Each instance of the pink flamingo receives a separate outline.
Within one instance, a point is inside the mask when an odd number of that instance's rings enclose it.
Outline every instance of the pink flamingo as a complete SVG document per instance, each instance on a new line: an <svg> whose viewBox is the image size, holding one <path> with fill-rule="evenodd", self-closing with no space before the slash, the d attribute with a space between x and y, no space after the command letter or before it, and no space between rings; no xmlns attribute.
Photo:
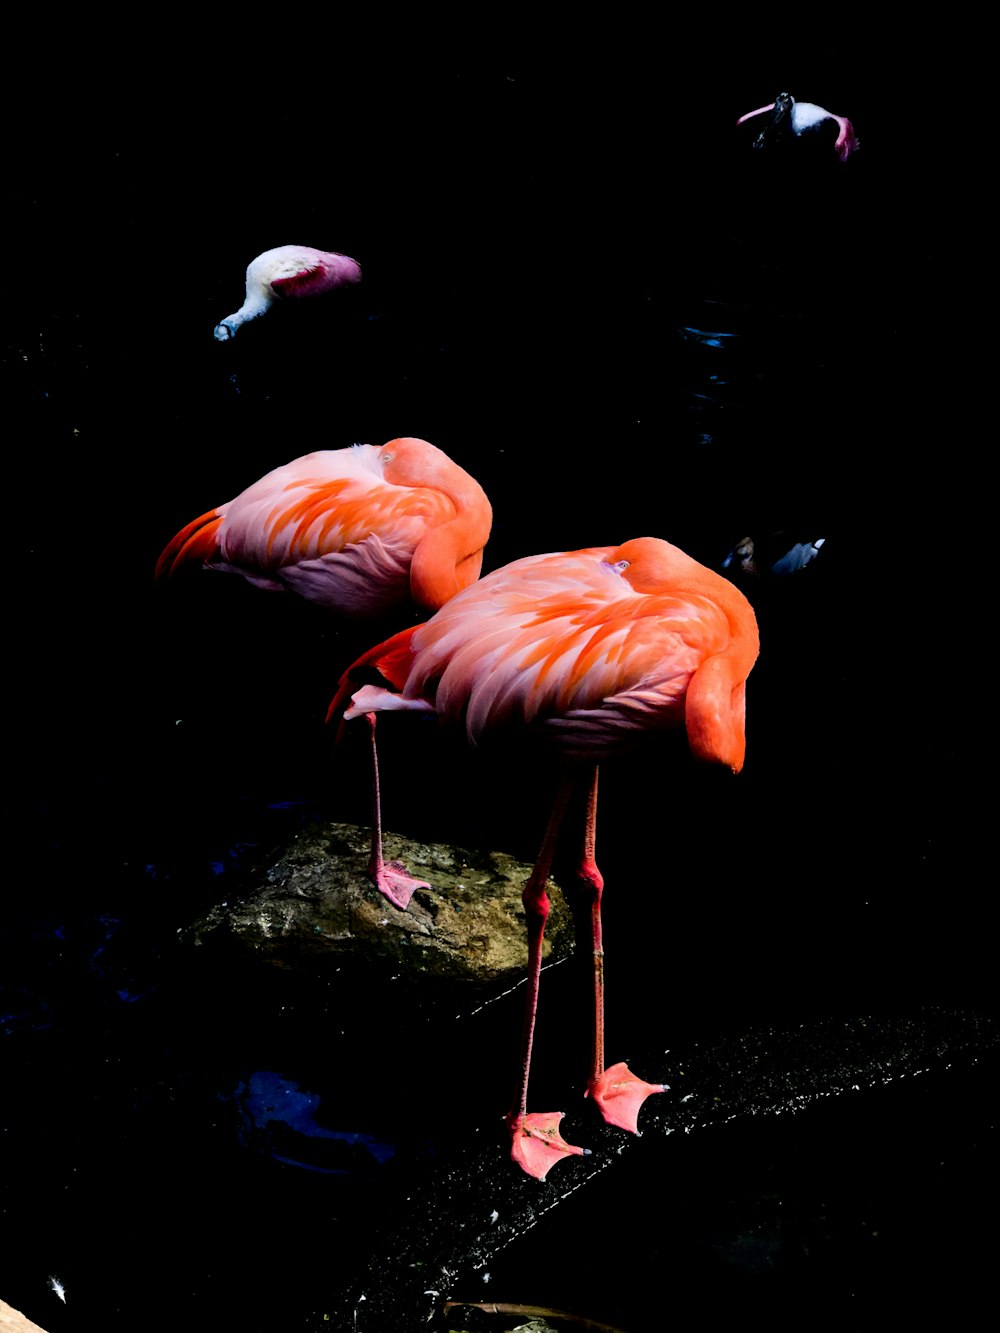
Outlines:
<svg viewBox="0 0 1000 1333"><path fill-rule="evenodd" d="M363 444L308 454L272 471L228 503L206 512L182 528L162 551L156 566L157 579L194 565L236 573L260 588L289 591L353 619L380 615L409 599L432 611L478 578L492 519L491 506L481 486L441 450L423 439L406 437L378 446Z"/></svg>
<svg viewBox="0 0 1000 1333"><path fill-rule="evenodd" d="M768 113L773 113L771 124L758 138L757 145L765 143L765 135L772 131L782 132L787 127L798 137L820 130L826 123L835 125L838 132L833 146L841 161L845 161L859 146L852 124L847 118L836 115L815 104L795 101L788 93L782 92L773 102L741 116L735 124L739 125L754 117Z"/></svg>
<svg viewBox="0 0 1000 1333"><path fill-rule="evenodd" d="M336 252L327 252L306 246L286 245L269 250L256 257L248 266L246 272L246 298L239 310L223 319L214 329L216 340L223 341L233 338L241 325L265 313L274 302L294 298L318 296L361 280L361 268L354 259Z"/></svg>
<svg viewBox="0 0 1000 1333"><path fill-rule="evenodd" d="M586 814L575 874L590 898L594 965L592 1063L586 1090L607 1122L636 1133L639 1109L647 1096L667 1089L638 1079L622 1062L605 1067L601 876L595 861L597 763L683 725L695 758L739 772L745 755L745 684L759 650L757 623L748 600L729 582L662 539L640 538L621 545L522 558L492 573L451 600L426 623L407 629L368 651L344 673L329 714L349 720L366 715L371 728L375 799L371 872L379 889L400 909L423 883L409 877L398 862L387 868L382 863L374 727L376 713L402 709L435 714L442 723L463 727L471 745L517 730L552 747L563 759L563 771L538 859L522 894L528 921L529 973L518 1090L506 1120L515 1163L540 1180L558 1160L585 1151L564 1141L558 1129L563 1113L528 1113L527 1092L548 902L546 886L564 816L576 790L584 792ZM359 685L375 668L385 683Z"/></svg>

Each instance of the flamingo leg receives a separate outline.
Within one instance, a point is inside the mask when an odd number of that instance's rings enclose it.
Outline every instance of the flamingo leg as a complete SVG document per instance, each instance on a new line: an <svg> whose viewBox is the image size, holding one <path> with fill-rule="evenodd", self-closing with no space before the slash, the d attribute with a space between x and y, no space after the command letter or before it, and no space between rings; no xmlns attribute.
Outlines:
<svg viewBox="0 0 1000 1333"><path fill-rule="evenodd" d="M409 875L404 865L398 861L386 862L383 857L379 775L375 735L376 717L374 713L365 713L369 728L372 756L373 794L372 839L368 873L381 893L397 908L405 911L414 891L421 888L428 889L430 885Z"/></svg>
<svg viewBox="0 0 1000 1333"><path fill-rule="evenodd" d="M595 860L598 770L596 764L591 770L587 794L583 847L576 871L577 880L591 900L591 927L593 954L593 1003L591 1071L585 1094L595 1100L606 1122L636 1133L639 1108L648 1096L668 1090L667 1085L647 1083L633 1075L624 1062L606 1068L604 1050L604 958L602 934L601 903L604 882Z"/></svg>
<svg viewBox="0 0 1000 1333"><path fill-rule="evenodd" d="M588 1150L569 1144L561 1137L558 1126L565 1113L528 1113L526 1107L534 1029L537 1012L545 925L551 907L546 888L559 835L573 787L572 779L564 777L559 786L538 857L522 895L527 918L529 959L528 980L522 1035L519 1085L513 1106L506 1119L512 1142L511 1158L530 1175L542 1180L551 1167L565 1156L585 1154Z"/></svg>

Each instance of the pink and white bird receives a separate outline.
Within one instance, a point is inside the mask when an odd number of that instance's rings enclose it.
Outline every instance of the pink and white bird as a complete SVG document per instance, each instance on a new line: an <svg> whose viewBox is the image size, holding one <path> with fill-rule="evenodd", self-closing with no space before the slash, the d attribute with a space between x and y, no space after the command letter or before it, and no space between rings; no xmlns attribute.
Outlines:
<svg viewBox="0 0 1000 1333"><path fill-rule="evenodd" d="M248 266L246 272L246 298L239 310L223 319L214 330L215 340L224 341L233 338L241 325L264 314L275 302L323 295L335 289L357 283L361 280L361 268L353 258L336 252L328 252L305 246L285 245L267 251L256 257Z"/></svg>
<svg viewBox="0 0 1000 1333"><path fill-rule="evenodd" d="M833 146L841 161L846 161L859 146L852 123L846 118L835 114L813 103L795 101L790 94L782 91L773 102L741 116L736 122L737 126L757 116L772 113L772 119L755 141L755 147L765 147L769 141L777 141L789 132L798 138L811 135L828 134L833 140Z"/></svg>
<svg viewBox="0 0 1000 1333"><path fill-rule="evenodd" d="M745 759L745 684L759 650L757 623L749 602L733 584L662 539L640 538L621 545L522 558L492 573L448 601L429 621L396 635L367 652L344 673L329 718L367 718L371 736L375 800L370 874L381 892L400 910L425 883L411 877L400 863L384 863L381 845L374 718L380 712L403 711L435 715L440 722L461 729L474 747L510 737L525 748L536 742L558 754L564 767L539 857L522 895L528 923L529 975L518 1087L507 1121L513 1161L539 1179L561 1158L585 1151L564 1141L558 1129L563 1113L528 1113L527 1092L548 902L546 886L562 823L573 798L582 796L586 813L576 861L575 876L590 900L593 950L592 1062L586 1090L607 1122L635 1132L642 1101L666 1088L637 1079L622 1062L605 1068L603 957L601 906L603 880L594 860L598 762L655 742L667 732L683 727L695 758L739 772Z"/></svg>
<svg viewBox="0 0 1000 1333"><path fill-rule="evenodd" d="M268 473L230 501L185 524L163 550L156 565L156 578L173 577L181 568L197 566L239 574L259 588L289 591L349 618L375 617L409 600L432 611L478 578L493 518L490 503L480 484L441 450L423 439L404 437L380 446L364 444L310 453Z"/></svg>

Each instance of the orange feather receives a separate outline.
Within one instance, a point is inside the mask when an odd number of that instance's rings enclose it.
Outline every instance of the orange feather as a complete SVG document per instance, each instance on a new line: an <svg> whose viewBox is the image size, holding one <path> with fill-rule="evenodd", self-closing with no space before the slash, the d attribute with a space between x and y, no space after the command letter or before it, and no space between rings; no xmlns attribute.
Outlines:
<svg viewBox="0 0 1000 1333"><path fill-rule="evenodd" d="M558 1130L562 1112L527 1112L527 1089L540 977L544 927L549 908L546 884L564 818L576 785L585 791L587 816L575 876L590 900L594 966L592 1062L586 1091L609 1123L634 1132L644 1099L668 1089L636 1078L622 1062L605 1067L603 952L600 906L603 881L594 859L598 761L651 740L667 729L684 727L695 757L740 772L745 755L745 686L759 651L758 627L749 601L731 583L663 540L642 537L618 547L599 547L520 559L463 590L426 622L370 649L343 674L330 716L367 717L371 729L375 799L370 873L380 891L400 910L425 883L382 856L374 719L379 712L409 710L435 714L444 723L463 728L473 746L495 735L533 735L557 750L566 762L543 844L523 897L528 924L529 971L519 1084L507 1121L513 1161L529 1174L542 1179L556 1162L585 1151L565 1141ZM384 684L360 684L375 669Z"/></svg>
<svg viewBox="0 0 1000 1333"><path fill-rule="evenodd" d="M156 577L172 577L184 567L197 566L238 573L259 587L288 590L350 617L377 616L408 599L433 611L478 576L492 521L491 506L479 483L440 450L420 438L400 438L380 447L365 445L311 453L267 474L234 499L188 524L168 543L157 562Z"/></svg>

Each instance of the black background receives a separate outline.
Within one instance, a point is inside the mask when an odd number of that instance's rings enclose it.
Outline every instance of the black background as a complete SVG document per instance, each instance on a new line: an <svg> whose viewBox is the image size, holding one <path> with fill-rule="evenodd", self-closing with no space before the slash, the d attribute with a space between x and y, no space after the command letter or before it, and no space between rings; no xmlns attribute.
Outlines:
<svg viewBox="0 0 1000 1333"><path fill-rule="evenodd" d="M540 30L500 14L476 31L444 25L362 34L315 15L207 41L202 32L149 28L17 42L9 96L6 328L8 507L10 866L6 969L19 1006L49 1015L36 1039L14 1022L18 1102L7 1129L47 1160L45 1182L57 1191L130 1100L175 1068L162 1023L114 1011L125 975L141 994L174 935L240 868L236 848L286 831L274 807L366 820L364 746L333 756L321 721L341 669L370 638L315 611L219 576L164 590L151 582L156 555L179 525L309 449L419 434L439 445L482 481L495 507L487 570L522 555L657 534L717 568L735 537L781 530L828 542L810 571L755 590L763 647L748 690L748 766L731 784L695 773L681 747L605 772L598 855L605 874L610 1034L739 1030L759 1019L993 1004L977 740L983 642L969 632L981 450L975 348L975 165L942 47L913 33L880 42L838 13L798 29L776 19L649 25L636 17ZM386 821L420 837L503 847L532 860L544 821L548 774L458 754L434 735L400 728L385 738ZM218 345L212 327L242 302L244 266L261 251L292 241L345 252L361 262L364 282L341 299L275 311ZM850 161L765 160L733 122L783 89L851 116L863 147ZM22 1233L2 1294L53 1328L64 1312L33 1302L47 1258ZM13 1226L33 1195L29 1171L12 1188ZM110 1093L94 1071L106 1048L120 1071ZM94 971L93 949L113 937L115 966ZM191 1064L210 1072L220 1047L207 1044ZM136 1327L107 1310L93 1327ZM691 330L729 334L715 349ZM79 1146L56 1150L73 1122Z"/></svg>

